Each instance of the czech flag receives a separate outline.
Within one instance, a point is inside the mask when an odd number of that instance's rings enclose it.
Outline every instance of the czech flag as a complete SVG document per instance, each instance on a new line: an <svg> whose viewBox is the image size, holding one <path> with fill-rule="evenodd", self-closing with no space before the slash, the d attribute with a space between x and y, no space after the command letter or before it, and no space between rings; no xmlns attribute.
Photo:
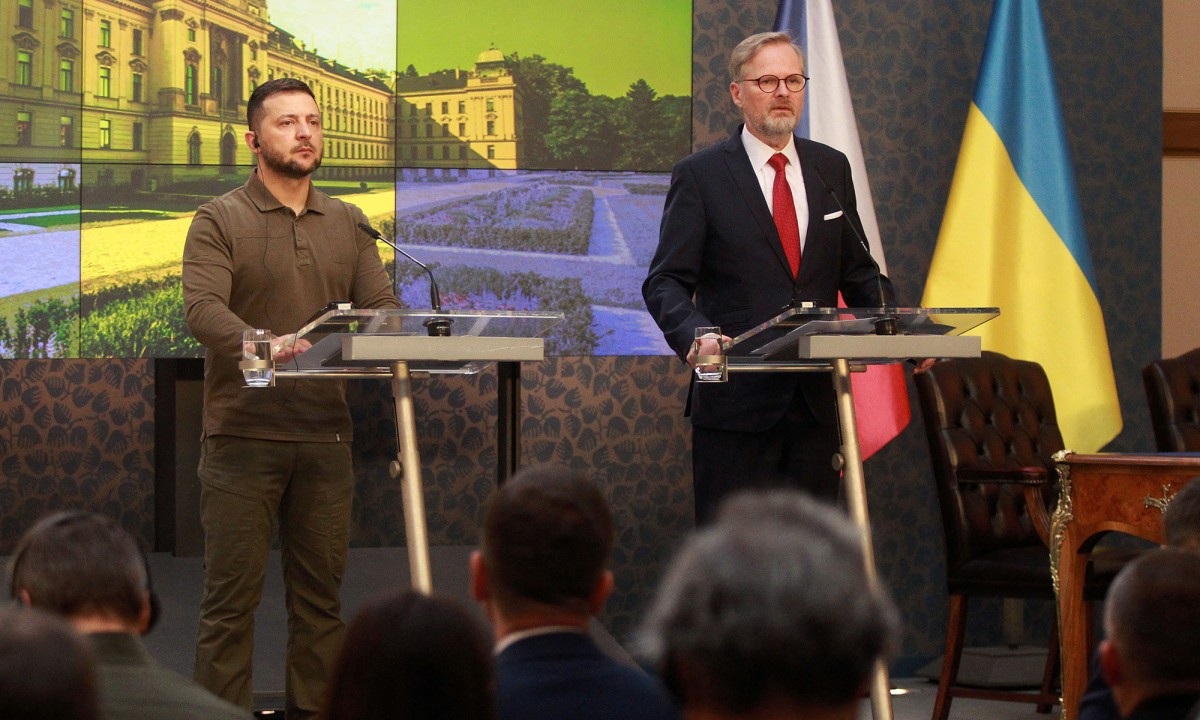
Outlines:
<svg viewBox="0 0 1200 720"><path fill-rule="evenodd" d="M882 271L886 273L886 263L843 61L831 0L780 0L774 30L789 32L796 43L806 51L805 74L812 78L805 89L807 94L802 115L796 129L798 135L834 147L846 155L850 163L859 213L872 254ZM893 439L907 426L911 416L907 386L902 364L871 365L866 372L853 374L851 378L862 458L866 459Z"/></svg>

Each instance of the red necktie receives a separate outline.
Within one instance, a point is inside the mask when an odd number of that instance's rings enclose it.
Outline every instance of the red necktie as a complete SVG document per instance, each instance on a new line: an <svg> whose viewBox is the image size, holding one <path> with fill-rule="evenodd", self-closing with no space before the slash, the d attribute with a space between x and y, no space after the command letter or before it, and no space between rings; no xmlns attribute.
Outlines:
<svg viewBox="0 0 1200 720"><path fill-rule="evenodd" d="M801 259L801 250L798 223L792 192L786 178L784 169L789 159L781 153L775 153L768 162L776 171L773 188L773 215L783 249L788 260L793 277L798 275Z"/></svg>

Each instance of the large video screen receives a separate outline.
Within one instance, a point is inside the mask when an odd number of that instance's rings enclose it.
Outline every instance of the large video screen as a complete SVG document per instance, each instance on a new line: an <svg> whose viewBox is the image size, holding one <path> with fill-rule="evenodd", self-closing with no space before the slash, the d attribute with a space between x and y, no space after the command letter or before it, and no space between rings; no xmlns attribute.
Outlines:
<svg viewBox="0 0 1200 720"><path fill-rule="evenodd" d="M407 0L330 3L317 0L182 1L166 9L109 0L63 2L5 1L0 22L15 31L0 56L0 263L0 357L190 357L204 354L184 324L180 283L183 241L197 206L244 183L254 159L245 142L245 104L256 85L278 77L297 77L312 86L324 118L324 163L313 179L319 189L361 207L376 228L436 274L445 309L553 310L567 317L548 339L548 352L560 355L664 354L668 351L640 299L640 285L655 246L670 166L690 150L691 3L564 0L498 4L467 0L427 3ZM381 252L406 307L428 307L428 280L420 268L381 243Z"/></svg>

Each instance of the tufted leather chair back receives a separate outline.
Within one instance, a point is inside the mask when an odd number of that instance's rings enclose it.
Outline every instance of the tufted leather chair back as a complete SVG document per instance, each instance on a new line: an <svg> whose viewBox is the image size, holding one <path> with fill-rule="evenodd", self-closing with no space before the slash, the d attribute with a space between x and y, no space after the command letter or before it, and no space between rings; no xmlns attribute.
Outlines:
<svg viewBox="0 0 1200 720"><path fill-rule="evenodd" d="M1200 451L1200 347L1177 357L1151 362L1143 368L1142 373L1157 450L1163 452L1191 452Z"/></svg>
<svg viewBox="0 0 1200 720"><path fill-rule="evenodd" d="M1017 360L996 352L984 352L980 358L943 360L915 378L944 525L948 572L953 590L955 570L978 556L1044 544L1026 510L1023 490L1019 485L969 482L970 477L996 471L1045 473L1054 478L1052 454L1064 448L1049 383L1043 368L1035 362ZM1055 493L1043 493L1048 508Z"/></svg>

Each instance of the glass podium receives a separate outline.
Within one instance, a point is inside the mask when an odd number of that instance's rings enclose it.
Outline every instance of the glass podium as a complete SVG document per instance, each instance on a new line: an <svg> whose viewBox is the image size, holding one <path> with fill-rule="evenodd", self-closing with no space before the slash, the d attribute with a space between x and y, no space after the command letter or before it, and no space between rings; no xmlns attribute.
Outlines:
<svg viewBox="0 0 1200 720"><path fill-rule="evenodd" d="M724 349L730 366L741 365L744 372L757 363L770 364L774 370L784 369L781 364L816 362L839 357L850 357L861 363L887 363L902 359L920 357L957 357L979 345L978 339L962 335L1000 314L997 308L828 308L803 307L789 309L731 340Z"/></svg>
<svg viewBox="0 0 1200 720"><path fill-rule="evenodd" d="M290 361L274 366L277 377L345 379L390 377L396 414L397 458L388 466L391 477L400 478L412 587L428 593L432 588L427 529L411 385L413 375L478 373L495 363L499 367L498 432L502 461L514 468L517 460L517 435L519 408L519 362L544 360L544 336L564 318L563 313L503 311L448 311L380 309L330 309L318 314L295 334L312 342L312 347ZM430 335L449 325L450 335Z"/></svg>
<svg viewBox="0 0 1200 720"><path fill-rule="evenodd" d="M564 318L563 313L501 311L435 312L427 310L350 309L323 311L296 333L313 343L313 347L290 362L276 368L277 372L299 375L374 376L391 374L391 363L400 358L407 361L411 373L448 374L476 374L495 362L539 360L544 358L544 335ZM449 320L451 336L429 336L430 323Z"/></svg>
<svg viewBox="0 0 1200 720"><path fill-rule="evenodd" d="M719 365L722 374L748 372L830 372L833 378L842 447L834 462L840 466L850 515L859 528L869 582L876 583L877 578L850 372L866 370L866 365L894 363L909 359L975 357L981 354L981 338L963 334L1000 315L998 307L971 308L833 308L803 307L789 309L722 345L722 355L697 357L697 364ZM889 720L893 718L887 664L878 661L870 689L874 720Z"/></svg>

